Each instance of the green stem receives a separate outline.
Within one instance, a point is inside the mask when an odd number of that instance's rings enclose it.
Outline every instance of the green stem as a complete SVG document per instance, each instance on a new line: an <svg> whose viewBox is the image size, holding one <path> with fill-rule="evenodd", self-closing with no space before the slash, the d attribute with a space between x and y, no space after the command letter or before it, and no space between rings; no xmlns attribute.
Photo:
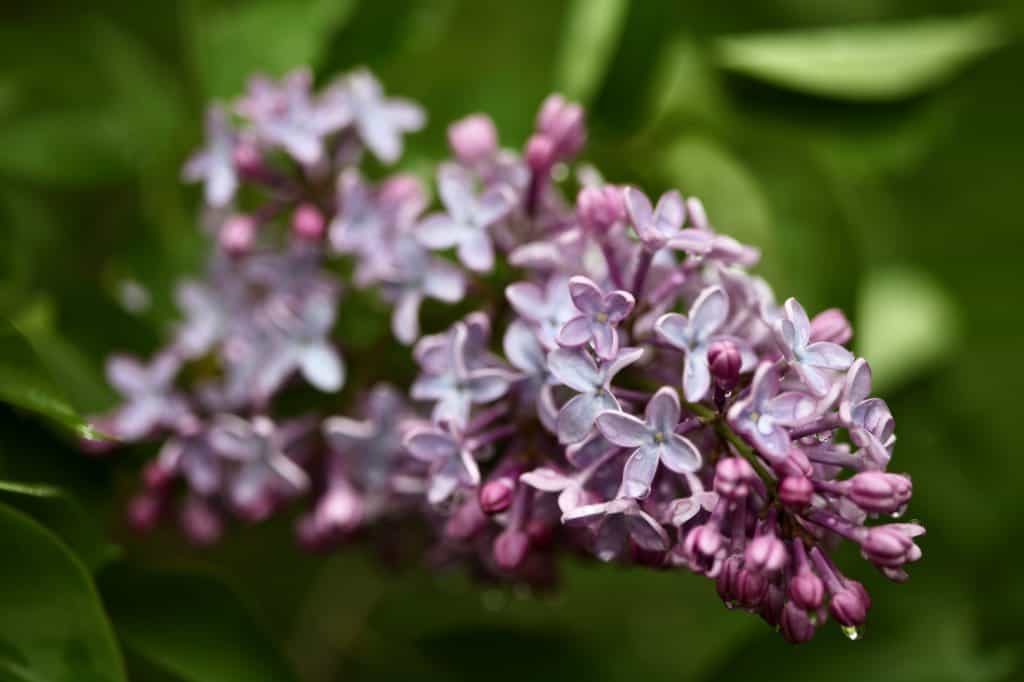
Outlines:
<svg viewBox="0 0 1024 682"><path fill-rule="evenodd" d="M758 474L773 495L776 491L777 484L774 477L767 467L763 464L751 447L729 427L720 414L708 407L697 403L687 403L684 407L704 419L708 424L713 425L718 435L732 445L742 457L748 461Z"/></svg>

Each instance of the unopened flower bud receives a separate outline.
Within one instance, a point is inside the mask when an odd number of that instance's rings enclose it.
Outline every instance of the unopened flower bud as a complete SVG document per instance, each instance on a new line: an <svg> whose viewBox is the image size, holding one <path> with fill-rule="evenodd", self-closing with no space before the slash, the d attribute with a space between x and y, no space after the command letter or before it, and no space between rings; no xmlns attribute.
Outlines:
<svg viewBox="0 0 1024 682"><path fill-rule="evenodd" d="M453 515L446 521L444 532L447 537L454 540L465 540L470 538L486 527L490 520L482 511L476 497L471 497L455 511Z"/></svg>
<svg viewBox="0 0 1024 682"><path fill-rule="evenodd" d="M149 491L144 491L131 500L128 506L127 515L127 521L132 530L139 532L146 532L153 529L158 521L164 505L164 499L163 495Z"/></svg>
<svg viewBox="0 0 1024 682"><path fill-rule="evenodd" d="M617 223L625 219L625 208L621 188L610 185L605 185L601 187L586 187L581 190L577 199L577 215L581 224L592 233L596 235L602 235Z"/></svg>
<svg viewBox="0 0 1024 682"><path fill-rule="evenodd" d="M525 159L530 169L536 174L541 175L547 173L555 162L555 146L551 139L542 134L534 134L528 141L525 153Z"/></svg>
<svg viewBox="0 0 1024 682"><path fill-rule="evenodd" d="M823 604L825 589L823 581L809 568L805 567L794 575L789 582L788 591L790 599L805 611L815 611Z"/></svg>
<svg viewBox="0 0 1024 682"><path fill-rule="evenodd" d="M801 476L788 476L779 483L778 496L781 502L791 509L796 510L802 509L809 505L813 496L814 490L813 484L807 477Z"/></svg>
<svg viewBox="0 0 1024 682"><path fill-rule="evenodd" d="M312 241L318 241L322 236L324 231L325 223L323 215L318 208L309 203L303 203L298 206L294 213L292 225L293 230L296 235L301 238Z"/></svg>
<svg viewBox="0 0 1024 682"><path fill-rule="evenodd" d="M186 538L193 544L199 546L208 546L217 542L223 534L224 524L220 514L204 499L197 496L189 496L184 502L180 512L180 526Z"/></svg>
<svg viewBox="0 0 1024 682"><path fill-rule="evenodd" d="M868 605L863 598L861 593L854 589L845 588L832 596L829 605L829 611L833 618L842 625L848 627L856 627L864 624L867 614Z"/></svg>
<svg viewBox="0 0 1024 682"><path fill-rule="evenodd" d="M146 487L152 489L161 489L166 487L174 478L175 474L175 470L167 465L159 459L150 462L144 469L143 474L143 481Z"/></svg>
<svg viewBox="0 0 1024 682"><path fill-rule="evenodd" d="M809 613L792 602L788 602L783 609L780 621L781 631L785 639L792 644L797 644L809 641L813 638L816 626Z"/></svg>
<svg viewBox="0 0 1024 682"><path fill-rule="evenodd" d="M849 480L849 499L866 511L873 513L893 513L899 511L909 502L912 492L912 486L909 478L902 475L876 471L858 473Z"/></svg>
<svg viewBox="0 0 1024 682"><path fill-rule="evenodd" d="M759 606L766 592L768 584L768 580L763 573L744 567L738 572L736 580L736 590L739 604L747 608L755 608Z"/></svg>
<svg viewBox="0 0 1024 682"><path fill-rule="evenodd" d="M742 362L742 358L739 350L733 342L728 340L714 341L708 348L707 357L709 367L712 375L720 387L726 390L733 388L738 383Z"/></svg>
<svg viewBox="0 0 1024 682"><path fill-rule="evenodd" d="M729 557L723 562L722 567L716 579L716 589L723 602L727 605L731 605L739 601L737 581L739 573L742 568L742 559L739 555L734 555Z"/></svg>
<svg viewBox="0 0 1024 682"><path fill-rule="evenodd" d="M264 160L263 155L257 146L251 142L246 142L242 141L234 149L232 153L233 162L238 172L245 176L251 177L260 175L264 169Z"/></svg>
<svg viewBox="0 0 1024 682"><path fill-rule="evenodd" d="M545 100L538 114L537 125L538 132L543 134L551 140L555 154L554 160L566 160L576 155L582 147L586 139L585 118L582 107L578 104L567 102L561 95L553 94Z"/></svg>
<svg viewBox="0 0 1024 682"><path fill-rule="evenodd" d="M241 256L247 253L251 248L255 239L256 225L254 219L247 215L237 214L228 218L221 227L219 234L219 241L222 249L231 256Z"/></svg>
<svg viewBox="0 0 1024 682"><path fill-rule="evenodd" d="M515 490L515 478L507 476L502 476L484 484L480 489L479 496L480 507L486 514L492 514L504 511L511 505Z"/></svg>
<svg viewBox="0 0 1024 682"><path fill-rule="evenodd" d="M529 537L524 531L514 528L508 528L496 537L494 544L494 559L498 566L505 570L513 570L520 565L526 556L530 544Z"/></svg>
<svg viewBox="0 0 1024 682"><path fill-rule="evenodd" d="M909 526L913 524L892 524L870 528L861 542L862 555L871 562L884 567L898 567L905 563L916 561L922 554L920 549L914 542L910 534L901 530L904 525Z"/></svg>
<svg viewBox="0 0 1024 682"><path fill-rule="evenodd" d="M737 457L721 459L717 464L714 482L715 490L722 496L730 499L739 500L745 499L750 491L750 484L758 477L751 466L745 459Z"/></svg>
<svg viewBox="0 0 1024 682"><path fill-rule="evenodd" d="M315 519L322 533L329 535L349 533L359 526L363 517L363 502L358 493L348 485L332 485L318 503L315 513Z"/></svg>
<svg viewBox="0 0 1024 682"><path fill-rule="evenodd" d="M804 477L810 478L813 472L812 464L804 451L797 447L791 447L788 451L785 457L781 460L773 461L773 466L782 478L789 476Z"/></svg>
<svg viewBox="0 0 1024 682"><path fill-rule="evenodd" d="M846 344L852 337L852 327L842 311L836 308L832 308L821 312L810 321L810 342L824 341L839 344Z"/></svg>
<svg viewBox="0 0 1024 682"><path fill-rule="evenodd" d="M785 545L774 533L758 535L748 544L745 553L746 565L752 570L769 573L775 573L784 567L788 559L788 553Z"/></svg>
<svg viewBox="0 0 1024 682"><path fill-rule="evenodd" d="M722 537L717 528L711 524L704 524L690 530L684 542L684 553L691 557L713 557L722 546Z"/></svg>
<svg viewBox="0 0 1024 682"><path fill-rule="evenodd" d="M473 164L492 158L498 150L498 136L494 123L489 116L482 114L472 114L450 125L447 132L449 144L457 158L464 163Z"/></svg>

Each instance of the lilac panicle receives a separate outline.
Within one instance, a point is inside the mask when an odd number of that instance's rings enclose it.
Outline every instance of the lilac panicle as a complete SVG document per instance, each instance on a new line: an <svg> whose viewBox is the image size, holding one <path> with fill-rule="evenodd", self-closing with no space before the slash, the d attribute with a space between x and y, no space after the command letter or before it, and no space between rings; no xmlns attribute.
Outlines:
<svg viewBox="0 0 1024 682"><path fill-rule="evenodd" d="M131 527L143 532L172 517L190 543L206 547L233 531L236 519L253 522L300 505L295 532L302 547L322 551L378 533L377 545L396 555L410 533L430 533L429 565L468 564L477 576L549 588L561 553L705 575L728 606L754 612L792 643L807 641L830 620L856 635L870 613L868 589L845 575L831 555L839 542L850 542L886 579L905 582L909 565L921 559L923 525L896 521L913 501L911 477L888 470L896 445L895 418L885 401L871 393L871 368L846 348L854 332L843 312L830 308L811 318L794 298L779 306L770 285L751 271L761 253L716 229L699 198L668 190L653 203L640 188L607 183L594 166L572 165L587 137L585 110L557 94L545 99L521 153L501 148L493 120L472 113L447 129L453 159L437 164L437 204L417 177L401 172L373 181L359 166L366 152L387 165L400 160L404 135L422 128L425 114L412 102L388 96L370 72L358 69L316 92L310 71L299 68L278 81L256 76L232 110L210 109L205 146L185 163L184 180L204 183L203 231L211 238L207 274L182 282L174 293L183 318L148 362L116 354L108 361L108 378L123 400L98 420L102 430L125 442L161 442L126 513ZM409 348L419 374L406 386L378 385L374 375L391 373L391 340L346 338L339 329L362 329L367 304L389 307L392 337ZM325 407L284 420L278 399L292 390ZM469 297L475 311L459 319L442 304L419 320L424 300L453 305ZM562 179L575 176L576 200L563 193ZM342 352L356 370L348 378Z"/></svg>

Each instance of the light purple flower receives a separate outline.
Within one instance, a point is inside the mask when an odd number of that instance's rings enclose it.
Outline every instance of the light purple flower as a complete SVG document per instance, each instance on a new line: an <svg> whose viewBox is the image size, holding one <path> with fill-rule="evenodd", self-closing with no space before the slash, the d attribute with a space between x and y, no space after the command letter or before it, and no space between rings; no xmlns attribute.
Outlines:
<svg viewBox="0 0 1024 682"><path fill-rule="evenodd" d="M392 331L397 339L404 344L411 344L420 336L419 311L424 298L431 298L448 303L456 303L465 295L466 283L464 273L447 260L433 256L409 235L402 235L390 246L393 250L386 272L381 273L385 295L395 302L391 322ZM381 244L378 248L387 249L387 245Z"/></svg>
<svg viewBox="0 0 1024 682"><path fill-rule="evenodd" d="M352 121L352 110L335 100L318 105L311 97L312 73L307 69L298 69L285 76L279 84L265 77L255 77L250 80L248 93L236 103L236 111L251 120L256 136L266 143L281 147L299 162L305 165L312 165L321 161L324 155L323 137L346 127Z"/></svg>
<svg viewBox="0 0 1024 682"><path fill-rule="evenodd" d="M659 463L663 463L671 471L681 474L696 472L700 467L703 458L693 442L674 432L679 422L681 410L678 397L674 389L666 386L658 390L647 404L644 421L625 413L617 411L602 412L596 419L597 427L607 440L622 447L635 448L626 463L618 497L643 498L649 494Z"/></svg>
<svg viewBox="0 0 1024 682"><path fill-rule="evenodd" d="M422 244L432 249L442 249L457 246L458 259L470 269L481 272L491 271L494 264L494 249L488 229L504 218L512 208L512 198L506 189L499 187L489 188L478 196L475 192L472 179L465 169L455 164L442 164L438 174L438 189L447 213L436 213L426 217L417 228L417 235Z"/></svg>
<svg viewBox="0 0 1024 682"><path fill-rule="evenodd" d="M617 373L643 356L643 348L622 348L614 359L599 364L584 350L559 348L548 354L548 364L551 374L561 383L579 393L562 406L557 419L557 430L560 443L567 444L582 441L590 432L598 415L603 411L620 411L619 403L610 390L610 384Z"/></svg>
<svg viewBox="0 0 1024 682"><path fill-rule="evenodd" d="M337 186L338 210L328 227L328 237L332 248L339 253L358 253L375 246L383 235L387 218L384 212L375 200L370 188L357 170L347 169L339 175Z"/></svg>
<svg viewBox="0 0 1024 682"><path fill-rule="evenodd" d="M449 498L456 489L461 486L476 487L480 482L481 478L478 465L462 434L445 423L440 426L434 426L414 428L405 436L404 445L413 457L429 464L431 468L431 478L426 500L432 504L438 504Z"/></svg>
<svg viewBox="0 0 1024 682"><path fill-rule="evenodd" d="M177 435L171 438L162 446L158 455L158 463L163 470L180 472L188 482L190 489L201 495L207 496L212 495L220 489L223 479L223 469L221 460L210 446L208 432L196 418L188 416L180 419L176 427Z"/></svg>
<svg viewBox="0 0 1024 682"><path fill-rule="evenodd" d="M794 391L779 393L780 379L778 369L770 363L763 363L757 368L747 396L733 405L728 414L728 423L756 449L768 457L781 458L786 457L790 444L790 437L785 427L796 425L814 414L815 400L805 393Z"/></svg>
<svg viewBox="0 0 1024 682"><path fill-rule="evenodd" d="M323 435L333 451L344 456L348 472L368 493L388 487L396 458L404 452L403 433L412 415L399 392L390 385L380 384L373 387L366 398L364 406L364 418L357 419L341 416L335 416L325 419L322 426Z"/></svg>
<svg viewBox="0 0 1024 682"><path fill-rule="evenodd" d="M332 108L346 113L366 147L383 163L392 164L402 155L402 134L420 130L425 125L426 119L424 112L419 106L406 99L385 97L379 81L366 69L358 69L329 88L323 95L324 104L330 104Z"/></svg>
<svg viewBox="0 0 1024 682"><path fill-rule="evenodd" d="M784 305L784 319L779 321L776 330L778 343L788 362L814 394L822 396L827 394L832 382L828 371L847 370L854 360L853 354L839 344L823 341L810 343L810 323L804 308L793 298L789 298Z"/></svg>
<svg viewBox="0 0 1024 682"><path fill-rule="evenodd" d="M208 111L206 117L206 137L207 146L190 157L183 168L183 178L189 182L203 181L206 201L212 206L219 207L227 205L233 199L239 183L233 156L237 138L229 125L226 112L220 106L213 106Z"/></svg>
<svg viewBox="0 0 1024 682"><path fill-rule="evenodd" d="M526 404L535 404L538 418L547 429L553 433L557 430L557 410L552 393L552 378L547 366L547 354L534 333L524 321L516 319L509 325L503 338L503 350L509 363L523 374L516 387L517 393Z"/></svg>
<svg viewBox="0 0 1024 682"><path fill-rule="evenodd" d="M566 322L578 313L571 297L567 279L561 276L551 276L543 286L530 282L519 282L506 286L506 297L519 316L536 327L539 339L544 347L550 350L559 347L556 340L558 332Z"/></svg>
<svg viewBox="0 0 1024 682"><path fill-rule="evenodd" d="M292 497L306 491L309 486L309 480L305 472L285 452L302 433L302 427L297 424L290 424L278 429L268 417L258 416L249 421L233 415L220 415L215 420L209 436L210 443L214 450L239 466L229 484L228 496L231 503L237 510L251 520L259 520L266 517L280 498Z"/></svg>
<svg viewBox="0 0 1024 682"><path fill-rule="evenodd" d="M870 398L871 371L867 362L862 358L856 360L848 370L838 411L841 424L849 430L851 440L858 446L866 449L876 464L883 465L888 462L891 454L890 450L895 440L894 431L894 419L886 403L881 398Z"/></svg>
<svg viewBox="0 0 1024 682"><path fill-rule="evenodd" d="M595 553L600 560L607 562L622 554L631 540L640 548L650 551L665 551L669 546L669 538L663 527L653 518L641 509L635 500L630 498L619 498L606 502L578 507L563 515L563 522L571 526L587 526L595 531Z"/></svg>
<svg viewBox="0 0 1024 682"><path fill-rule="evenodd" d="M711 385L711 375L707 357L707 352L716 332L721 328L729 314L729 301L723 288L716 286L704 289L691 306L688 317L675 313L666 313L656 321L655 328L659 336L668 343L684 352L685 358L682 382L685 397L688 402L696 402L704 398Z"/></svg>
<svg viewBox="0 0 1024 682"><path fill-rule="evenodd" d="M228 326L228 315L220 298L213 289L195 281L188 280L178 284L175 291L176 302L187 318L177 329L176 335L177 347L187 358L199 357L209 351L212 346L223 338Z"/></svg>
<svg viewBox="0 0 1024 682"><path fill-rule="evenodd" d="M710 249L711 239L707 233L694 229L683 229L686 211L682 196L675 190L663 194L659 199L656 207L652 207L651 202L644 193L634 187L627 187L624 191L625 205L631 221L645 249L653 253L665 247L697 253L705 253Z"/></svg>
<svg viewBox="0 0 1024 682"><path fill-rule="evenodd" d="M507 372L496 369L471 369L467 352L468 332L465 322L457 322L454 327L449 364L440 374L422 374L412 385L410 393L414 400L425 400L434 401L433 417L435 421L451 420L457 428L465 427L472 405L491 402L501 397L508 391L510 384Z"/></svg>
<svg viewBox="0 0 1024 682"><path fill-rule="evenodd" d="M274 339L269 354L259 372L255 390L257 399L268 399L284 382L293 371L300 371L304 379L317 389L327 392L336 392L344 385L346 370L342 357L329 341L328 337L335 321L337 301L336 295L328 290L318 290L307 295L304 300L297 302L297 309L284 302L272 306L268 313L274 332Z"/></svg>
<svg viewBox="0 0 1024 682"><path fill-rule="evenodd" d="M619 345L617 325L630 314L635 304L635 299L629 292L618 290L605 294L598 285L587 277L577 276L569 280L570 295L576 308L581 313L566 322L558 333L556 340L563 347L577 348L592 342L598 356L606 360L614 358L618 351Z"/></svg>
<svg viewBox="0 0 1024 682"><path fill-rule="evenodd" d="M175 392L174 383L182 361L172 353L161 353L156 356L147 367L134 358L123 355L116 355L109 358L106 368L107 380L125 398L125 402L116 410L106 426L112 431L111 435L126 441L134 441L143 438L160 426L173 426L177 418L187 413L187 406L182 396Z"/></svg>

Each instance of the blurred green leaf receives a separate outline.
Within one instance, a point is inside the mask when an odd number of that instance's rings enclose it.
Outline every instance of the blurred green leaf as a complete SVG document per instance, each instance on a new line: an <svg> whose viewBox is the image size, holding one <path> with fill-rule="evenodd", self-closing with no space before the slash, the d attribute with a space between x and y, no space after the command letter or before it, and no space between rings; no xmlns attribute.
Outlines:
<svg viewBox="0 0 1024 682"><path fill-rule="evenodd" d="M0 400L44 417L80 438L97 439L102 438L86 420L82 418L68 402L46 370L30 343L14 326L7 322L0 320Z"/></svg>
<svg viewBox="0 0 1024 682"><path fill-rule="evenodd" d="M652 120L658 122L669 117L680 117L686 120L696 120L703 124L720 127L730 123L732 112L722 89L721 78L705 51L695 38L685 36L667 43L662 50L656 69L650 81L649 99Z"/></svg>
<svg viewBox="0 0 1024 682"><path fill-rule="evenodd" d="M196 574L155 574L123 563L106 568L99 578L101 590L119 636L130 651L187 682L221 682L228 680L283 682L296 678L265 632L260 628L232 590L213 577Z"/></svg>
<svg viewBox="0 0 1024 682"><path fill-rule="evenodd" d="M599 87L615 51L624 27L624 19L629 7L629 0L572 0L568 7L557 65L556 88L570 99L587 102Z"/></svg>
<svg viewBox="0 0 1024 682"><path fill-rule="evenodd" d="M208 95L214 97L234 97L244 89L246 76L262 71L276 77L299 66L316 64L332 35L343 26L357 4L357 0L317 0L313 3L275 0L250 0L246 2L213 7L209 3L195 2L193 10L194 22L191 29L195 37L195 57L200 77Z"/></svg>
<svg viewBox="0 0 1024 682"><path fill-rule="evenodd" d="M20 482L0 480L0 492L7 492L21 494L36 497L54 497L61 494L58 488L44 484L32 484Z"/></svg>
<svg viewBox="0 0 1024 682"><path fill-rule="evenodd" d="M91 185L125 179L130 175L131 165L120 151L122 132L112 111L101 109L64 110L44 112L18 118L7 123L0 128L0 172L41 183L60 185Z"/></svg>
<svg viewBox="0 0 1024 682"><path fill-rule="evenodd" d="M866 358L872 366L875 392L883 393L932 369L950 356L958 346L960 333L955 304L939 282L926 273L911 267L898 267L869 273L859 294L855 340L858 354Z"/></svg>
<svg viewBox="0 0 1024 682"><path fill-rule="evenodd" d="M0 679L29 682L114 682L125 679L121 656L100 602L86 570L66 547L36 522L4 505L0 505L0 537L4 537L5 557L0 566L0 603L4 604L0 617Z"/></svg>
<svg viewBox="0 0 1024 682"><path fill-rule="evenodd" d="M820 96L857 100L890 100L916 95L940 84L958 72L968 63L1004 43L1005 37L997 18L988 14L963 17L924 19L901 23L869 24L773 33L759 33L722 37L716 45L717 60L725 68L769 83Z"/></svg>

